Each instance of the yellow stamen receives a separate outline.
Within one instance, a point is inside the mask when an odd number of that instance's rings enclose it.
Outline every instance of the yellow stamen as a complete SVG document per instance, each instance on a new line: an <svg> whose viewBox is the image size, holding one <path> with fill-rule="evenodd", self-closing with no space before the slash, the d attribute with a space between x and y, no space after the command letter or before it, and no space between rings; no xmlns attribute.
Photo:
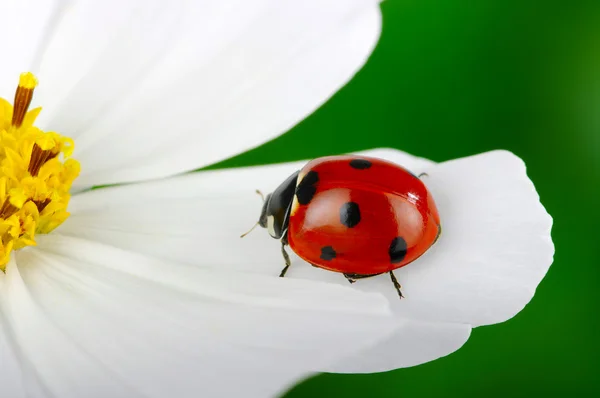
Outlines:
<svg viewBox="0 0 600 398"><path fill-rule="evenodd" d="M37 86L38 82L36 77L30 72L25 72L20 75L19 82L19 87L24 87L24 88L33 90Z"/></svg>
<svg viewBox="0 0 600 398"><path fill-rule="evenodd" d="M69 190L80 169L79 163L73 159L68 159L73 151L74 141L55 132L44 132L33 125L40 109L28 110L38 80L30 73L25 73L20 76L19 85L15 93L14 107L7 101L0 97L0 271L4 270L10 258L11 251L36 244L35 234L48 233L61 224L69 215L67 208L70 198Z"/></svg>
<svg viewBox="0 0 600 398"><path fill-rule="evenodd" d="M18 87L15 94L12 121L12 126L19 128L22 124L32 99L34 90L37 84L37 80L32 73L29 72L21 74Z"/></svg>
<svg viewBox="0 0 600 398"><path fill-rule="evenodd" d="M58 152L53 152L50 150L43 150L36 142L33 147L30 160L28 169L29 173L33 176L37 176L42 165L46 163L47 161L52 159L58 155Z"/></svg>
<svg viewBox="0 0 600 398"><path fill-rule="evenodd" d="M4 200L4 202L0 208L0 218L7 218L9 217L18 211L18 208L11 204L9 198L8 198Z"/></svg>

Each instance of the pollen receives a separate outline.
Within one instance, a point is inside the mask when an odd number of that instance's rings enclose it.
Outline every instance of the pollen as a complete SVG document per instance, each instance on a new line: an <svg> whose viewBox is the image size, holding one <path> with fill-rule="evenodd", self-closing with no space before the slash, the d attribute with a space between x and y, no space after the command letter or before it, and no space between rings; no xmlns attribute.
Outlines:
<svg viewBox="0 0 600 398"><path fill-rule="evenodd" d="M69 215L67 209L70 198L70 188L80 169L79 162L71 158L74 147L73 140L54 132L44 132L33 125L42 108L28 110L38 81L32 73L24 73L20 77L12 106L6 99L0 98L0 270L4 272L12 251L36 245L35 235L49 233L67 219Z"/></svg>

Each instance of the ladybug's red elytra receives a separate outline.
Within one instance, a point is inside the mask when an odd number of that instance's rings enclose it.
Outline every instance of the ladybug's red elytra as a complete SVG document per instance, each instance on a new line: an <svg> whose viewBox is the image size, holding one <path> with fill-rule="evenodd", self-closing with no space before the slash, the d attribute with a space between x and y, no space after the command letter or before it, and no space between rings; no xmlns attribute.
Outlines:
<svg viewBox="0 0 600 398"><path fill-rule="evenodd" d="M273 192L265 198L258 224L267 229L272 237L281 240L285 266L279 276L284 276L290 265L290 260L284 246L288 245L297 255L314 266L343 274L352 284L358 279L388 273L401 299L401 287L392 271L408 264L417 259L435 243L441 232L439 214L432 196L420 178L401 166L376 158L349 155L323 157L310 161L300 170L292 174Z"/></svg>

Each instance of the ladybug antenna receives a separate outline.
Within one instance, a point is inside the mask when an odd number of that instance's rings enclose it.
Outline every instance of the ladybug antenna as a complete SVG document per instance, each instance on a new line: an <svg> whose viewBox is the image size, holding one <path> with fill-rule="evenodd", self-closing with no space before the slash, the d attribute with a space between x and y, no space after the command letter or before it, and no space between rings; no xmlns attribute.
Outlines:
<svg viewBox="0 0 600 398"><path fill-rule="evenodd" d="M240 236L240 238L243 238L244 237L254 230L259 224L259 222L256 222L252 227L252 228Z"/></svg>
<svg viewBox="0 0 600 398"><path fill-rule="evenodd" d="M260 190L256 189L256 191L255 191L261 198L264 203L265 199L265 198L263 194Z"/></svg>
<svg viewBox="0 0 600 398"><path fill-rule="evenodd" d="M242 238L244 237L253 231L260 223L260 221L258 221L246 232L239 237ZM255 191L261 198L264 204L265 198L263 194L260 190L256 189L256 191Z"/></svg>

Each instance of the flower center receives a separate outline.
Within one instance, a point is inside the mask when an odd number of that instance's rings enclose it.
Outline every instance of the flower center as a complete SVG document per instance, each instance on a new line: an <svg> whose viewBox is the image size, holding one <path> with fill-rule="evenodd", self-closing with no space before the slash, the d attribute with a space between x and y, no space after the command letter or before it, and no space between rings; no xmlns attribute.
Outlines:
<svg viewBox="0 0 600 398"><path fill-rule="evenodd" d="M67 206L70 199L69 191L72 183L81 169L78 161L69 158L74 148L73 140L54 132L45 132L33 126L41 108L28 111L37 81L32 73L24 73L20 77L14 100L14 106L4 99L0 97L0 270L4 271L9 260L11 251L36 244L35 233L49 233L68 218Z"/></svg>

